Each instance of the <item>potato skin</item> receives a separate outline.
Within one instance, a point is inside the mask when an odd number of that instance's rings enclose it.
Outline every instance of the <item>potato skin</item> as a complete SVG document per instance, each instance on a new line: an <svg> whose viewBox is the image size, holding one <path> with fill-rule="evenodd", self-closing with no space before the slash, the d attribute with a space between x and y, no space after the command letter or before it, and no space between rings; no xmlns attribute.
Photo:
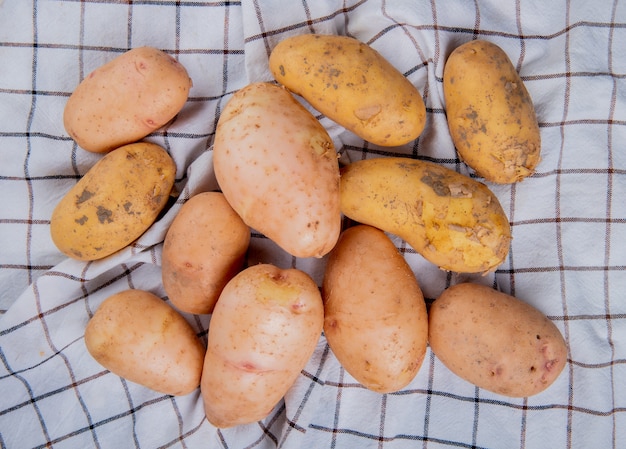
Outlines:
<svg viewBox="0 0 626 449"><path fill-rule="evenodd" d="M427 347L428 323L425 301L417 280L410 267L389 238L382 230L366 225L357 225L345 230L329 256L325 272L322 289L325 315L324 332L329 346L343 367L366 388L381 393L388 393L400 390L411 382L421 367Z"/></svg>
<svg viewBox="0 0 626 449"><path fill-rule="evenodd" d="M50 229L52 239L58 249L68 256L76 259L85 261L101 259L127 246L139 237L149 228L166 204L175 181L176 167L168 153L158 145L146 142L141 142L123 146L107 154L94 165L65 195L56 206L51 216Z"/></svg>
<svg viewBox="0 0 626 449"><path fill-rule="evenodd" d="M254 422L265 418L291 387L310 358L320 337L323 325L323 305L320 292L313 280L305 273L296 269L281 269L270 264L259 264L245 269L233 278L225 287L215 307L209 327L208 344L201 383L201 390L208 420L217 427L223 428Z"/></svg>
<svg viewBox="0 0 626 449"><path fill-rule="evenodd" d="M189 323L178 312L157 296L147 291L132 289L119 292L106 299L99 307L85 328L85 343L89 352L96 361L115 374L158 392L176 396L189 394L199 386L205 351L204 346Z"/></svg>
<svg viewBox="0 0 626 449"><path fill-rule="evenodd" d="M509 251L511 235L509 222L496 196L483 184L457 172L435 163L401 157L363 159L344 166L341 172L341 209L346 216L358 222L371 225L401 237L422 256L442 269L462 273L485 273L495 270L503 262Z"/></svg>
<svg viewBox="0 0 626 449"><path fill-rule="evenodd" d="M219 192L203 192L192 197L182 206L169 228L164 241L162 256L162 282L170 300L177 308L185 312L196 314L210 314L222 290L226 284L242 267L244 257L250 241L250 230L227 202L223 194Z"/></svg>
<svg viewBox="0 0 626 449"><path fill-rule="evenodd" d="M537 309L519 299L486 286L472 283L463 283L447 288L433 303L429 311L429 340L432 351L453 373L479 387L508 397L526 397L540 393L552 384L564 368L567 358L567 346L557 326Z"/></svg>
<svg viewBox="0 0 626 449"><path fill-rule="evenodd" d="M348 36L304 34L290 37L283 40L271 51L269 62L270 70L277 81L305 99L317 110L365 140L381 146L399 146L416 139L424 129L426 118L425 104L417 88L378 52L368 45Z"/></svg>
<svg viewBox="0 0 626 449"><path fill-rule="evenodd" d="M339 206L339 164L333 141L318 120L298 102L294 96L285 89L270 83L253 83L236 92L226 105L218 122L213 149L214 170L219 186L230 204L248 225L269 238L294 257L321 257L330 251L337 241L341 228L341 214Z"/></svg>
<svg viewBox="0 0 626 449"><path fill-rule="evenodd" d="M486 180L495 183L512 183L521 181L533 173L540 160L541 144L540 132L533 102L523 82L505 52L495 44L481 40L474 40L457 47L447 59L444 69L443 85L448 125L452 139L462 160Z"/></svg>
<svg viewBox="0 0 626 449"><path fill-rule="evenodd" d="M132 49L115 58L92 72L78 85L66 103L63 117L65 129L81 148L91 152L102 153L139 140L166 124L181 110L187 100L192 83L185 68L171 56L161 50L147 46Z"/></svg>

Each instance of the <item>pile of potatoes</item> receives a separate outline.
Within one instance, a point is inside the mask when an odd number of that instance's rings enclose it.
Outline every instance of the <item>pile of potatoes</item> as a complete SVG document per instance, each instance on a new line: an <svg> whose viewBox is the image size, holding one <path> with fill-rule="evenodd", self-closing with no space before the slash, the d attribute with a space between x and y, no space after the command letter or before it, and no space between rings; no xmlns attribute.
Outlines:
<svg viewBox="0 0 626 449"><path fill-rule="evenodd" d="M214 171L221 191L199 193L181 206L165 237L162 255L162 283L172 305L141 289L119 292L103 302L85 328L85 344L96 361L122 377L169 395L185 395L200 387L208 420L219 428L262 420L286 394L312 355L322 333L342 366L363 386L377 393L395 392L410 384L421 367L428 347L453 373L477 386L510 397L535 395L551 385L566 365L567 345L554 323L526 302L477 283L449 286L428 308L416 277L388 234L402 238L419 254L443 270L465 273L490 273L507 258L511 237L510 224L497 198L485 184L435 163L403 157L366 159L340 166L332 138L300 100L366 141L382 146L401 146L419 137L426 124L426 109L419 91L372 47L346 36L304 35L284 39L272 51L268 64L275 80L252 83L233 94L219 118L213 148ZM61 201L52 217L51 230L54 241L68 257L95 261L129 245L157 218L172 190L175 167L163 149L139 140L169 120L182 108L192 82L182 66L157 50L143 47L120 56L86 78L67 102L65 117L67 131L83 149L107 153ZM517 183L532 173L539 160L539 132L531 98L505 53L492 43L474 40L455 49L446 63L443 82L450 133L461 158L488 182ZM264 263L245 267L244 261L253 228L295 257L327 258L321 287L305 272ZM180 312L211 315L206 348ZM106 93L115 88L115 98L129 98L115 111ZM129 95L141 89L141 107ZM343 216L355 223L342 229Z"/></svg>

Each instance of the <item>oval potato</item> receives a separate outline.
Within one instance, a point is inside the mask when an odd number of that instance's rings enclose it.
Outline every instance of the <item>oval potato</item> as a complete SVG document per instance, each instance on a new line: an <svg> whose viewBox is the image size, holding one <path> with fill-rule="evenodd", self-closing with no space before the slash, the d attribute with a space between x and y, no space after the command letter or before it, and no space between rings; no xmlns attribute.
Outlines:
<svg viewBox="0 0 626 449"><path fill-rule="evenodd" d="M182 108L186 102L192 82L184 66L166 53L156 48L146 46L132 49L126 52L93 71L78 85L69 98L65 106L63 119L66 130L79 146L88 151L102 153L139 140L168 123Z"/></svg>
<svg viewBox="0 0 626 449"><path fill-rule="evenodd" d="M505 52L495 44L481 40L474 40L457 47L447 59L444 69L443 86L447 118L450 134L461 159L487 181L498 183L517 183L532 174L540 160L541 140L537 118L532 100L522 80Z"/></svg>
<svg viewBox="0 0 626 449"><path fill-rule="evenodd" d="M411 382L421 366L426 352L428 333L428 321L425 301L417 280L410 267L389 238L382 230L366 225L357 225L345 230L329 256L323 281L323 293L325 317L324 332L329 346L343 367L358 381L368 389L381 393L397 392Z"/></svg>
<svg viewBox="0 0 626 449"><path fill-rule="evenodd" d="M485 273L495 270L503 261L508 254L511 236L509 221L495 195L483 184L468 177L438 164L401 157L388 157L356 161L343 167L341 173L341 209L346 216L358 222L371 225L403 238L408 244L426 259L444 270L466 273Z"/></svg>
<svg viewBox="0 0 626 449"><path fill-rule="evenodd" d="M549 387L557 378L563 369L567 359L567 346L560 332L553 322L537 309L519 299L483 285L463 282L448 288L432 303L429 313L429 340L432 351L442 363L458 376L479 387L503 395L513 397L525 397L537 394Z"/></svg>
<svg viewBox="0 0 626 449"><path fill-rule="evenodd" d="M320 337L323 325L323 304L318 287L307 274L296 269L282 269L269 264L259 264L245 269L233 278L225 287L214 309L208 332L208 344L201 383L201 390L207 418L214 426L223 428L257 421L266 417L291 387L310 358Z"/></svg>
<svg viewBox="0 0 626 449"><path fill-rule="evenodd" d="M147 291L133 289L122 291L107 298L99 307L85 328L85 341L88 351L97 362L118 376L161 393L178 396L189 394L199 386L205 351L204 346L189 323L179 313L160 298Z"/></svg>
<svg viewBox="0 0 626 449"><path fill-rule="evenodd" d="M244 257L250 241L250 230L227 202L223 194L219 192L203 192L192 197L182 206L169 228L164 241L162 256L162 278L163 286L171 302L182 311L195 314L210 314L224 286L242 267Z"/></svg>
<svg viewBox="0 0 626 449"><path fill-rule="evenodd" d="M348 36L306 34L289 37L283 40L272 50L269 60L270 70L277 81L305 99L316 109L334 121L365 140L380 146L399 146L416 139L424 129L426 118L425 104L417 88L385 58L370 46Z"/></svg>
<svg viewBox="0 0 626 449"><path fill-rule="evenodd" d="M285 89L270 83L253 83L236 92L225 107L218 122L213 149L214 170L219 185L227 200L247 225L268 237L288 253L296 257L321 257L330 251L337 241L341 228L341 214L339 206L339 164L333 141L318 120L308 111Z"/></svg>
<svg viewBox="0 0 626 449"><path fill-rule="evenodd" d="M174 184L176 172L176 166L167 152L158 145L146 142L140 142L123 146L107 154L94 165L65 195L56 206L51 216L50 229L52 239L58 249L68 256L80 260L94 260L101 259L129 245L144 233L152 224L165 206Z"/></svg>

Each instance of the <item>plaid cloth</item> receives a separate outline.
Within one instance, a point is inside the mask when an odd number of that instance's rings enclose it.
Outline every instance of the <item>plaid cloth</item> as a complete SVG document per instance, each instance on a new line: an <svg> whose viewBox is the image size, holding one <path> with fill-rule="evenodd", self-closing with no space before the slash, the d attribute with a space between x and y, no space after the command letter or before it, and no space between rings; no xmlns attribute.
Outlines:
<svg viewBox="0 0 626 449"><path fill-rule="evenodd" d="M210 1L0 0L0 441L1 448L387 448L622 448L626 446L626 114L626 3L615 0L523 1L308 0L284 2L266 0ZM378 148L355 137L325 117L317 115L335 141L343 161L398 155L435 161L471 176L472 172L457 159L446 125L442 88L443 62L457 45L479 37L501 45L519 71L535 103L542 135L542 160L535 175L516 186L491 186L511 220L513 240L509 256L497 272L483 278L442 272L430 265L399 239L393 239L415 272L429 302L447 286L468 279L494 286L534 305L554 321L569 343L568 363L558 380L542 394L514 400L479 389L453 375L429 352L415 380L399 393L383 395L367 391L342 369L321 334L315 353L283 401L261 422L225 430L214 429L205 419L199 390L184 397L168 397L127 381L105 370L87 354L83 336L86 323L106 296L128 288L146 289L167 300L160 281L161 247L166 230L184 201L196 193L218 188L212 172L212 146L217 118L231 94L251 81L269 80L268 53L281 39L299 33L329 33L353 36L377 49L422 92L427 108L427 126L419 140L399 148ZM90 71L131 48L143 45L155 46L173 55L187 68L194 82L189 101L173 123L146 138L167 148L178 166L176 186L181 196L134 245L102 261L83 263L62 257L49 238L49 220L55 204L100 157L78 148L63 129L62 112L69 94ZM255 231L246 263L264 262L303 269L320 283L325 260L295 260ZM209 316L184 315L206 342Z"/></svg>

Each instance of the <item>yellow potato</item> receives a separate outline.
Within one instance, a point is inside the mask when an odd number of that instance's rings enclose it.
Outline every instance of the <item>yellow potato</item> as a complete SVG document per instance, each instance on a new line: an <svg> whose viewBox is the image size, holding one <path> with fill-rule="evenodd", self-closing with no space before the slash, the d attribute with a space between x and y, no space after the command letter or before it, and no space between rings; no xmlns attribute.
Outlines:
<svg viewBox="0 0 626 449"><path fill-rule="evenodd" d="M186 395L199 387L205 351L204 346L189 323L182 316L159 297L147 291L133 289L120 292L109 297L102 303L88 323L85 330L85 343L88 351L96 361L116 375L161 393L172 395Z"/></svg>
<svg viewBox="0 0 626 449"><path fill-rule="evenodd" d="M452 139L462 160L486 180L495 183L512 183L520 181L532 174L540 160L541 142L537 118L532 100L523 82L505 52L495 44L481 40L474 40L457 47L447 59L444 70L443 86L448 124Z"/></svg>
<svg viewBox="0 0 626 449"><path fill-rule="evenodd" d="M123 146L107 154L101 159L68 191L55 208L51 216L50 229L52 239L59 250L70 257L81 260L95 260L103 258L127 246L138 238L150 227L166 204L175 181L176 167L168 153L158 145L145 142L141 142Z"/></svg>
<svg viewBox="0 0 626 449"><path fill-rule="evenodd" d="M400 390L411 382L421 367L427 347L428 323L425 301L417 280L408 264L389 238L382 230L366 225L357 225L345 230L329 256L323 282L323 295L325 311L324 332L329 346L341 364L356 380L369 389L381 393L388 393Z"/></svg>
<svg viewBox="0 0 626 449"><path fill-rule="evenodd" d="M286 38L272 50L269 61L270 70L277 81L305 99L316 109L328 117L365 140L381 146L396 146L405 144L417 138L425 127L426 113L424 102L417 88L385 58L371 47L353 38L345 36L305 34Z"/></svg>
<svg viewBox="0 0 626 449"><path fill-rule="evenodd" d="M253 83L236 92L224 109L218 122L213 149L213 159L216 178L226 198L245 223L266 236L294 257L321 257L331 250L338 238L341 228L341 214L339 206L339 170L338 157L332 140L321 124L285 89L271 83Z"/></svg>
<svg viewBox="0 0 626 449"><path fill-rule="evenodd" d="M432 304L429 313L429 340L432 351L453 373L479 387L503 395L513 397L525 397L537 394L549 387L557 378L563 369L567 359L567 347L562 335L553 322L537 309L519 299L483 285L466 283L454 285L445 290Z"/></svg>
<svg viewBox="0 0 626 449"><path fill-rule="evenodd" d="M250 241L250 230L232 208L220 192L205 192L193 196L183 205L170 226L164 241L162 256L162 282L170 300L177 308L185 312L197 314L210 314L224 286L242 267L243 259Z"/></svg>
<svg viewBox="0 0 626 449"><path fill-rule="evenodd" d="M503 261L508 254L511 236L509 222L497 198L485 185L455 171L434 163L401 157L391 157L356 161L344 167L341 173L341 209L346 216L358 222L371 225L402 238L423 257L444 270L467 273L485 273L495 270Z"/></svg>
<svg viewBox="0 0 626 449"><path fill-rule="evenodd" d="M214 426L223 428L254 422L265 418L279 402L293 384L313 353L322 331L323 323L323 304L318 287L307 274L296 269L282 269L269 264L259 264L247 268L234 277L225 287L214 309L208 332L208 344L201 383L201 390L207 418Z"/></svg>
<svg viewBox="0 0 626 449"><path fill-rule="evenodd" d="M180 111L187 100L192 83L185 68L171 56L161 50L151 47L140 47L128 51L91 72L76 88L66 103L63 117L65 129L81 148L96 153L106 152L123 145L137 141L166 124Z"/></svg>

